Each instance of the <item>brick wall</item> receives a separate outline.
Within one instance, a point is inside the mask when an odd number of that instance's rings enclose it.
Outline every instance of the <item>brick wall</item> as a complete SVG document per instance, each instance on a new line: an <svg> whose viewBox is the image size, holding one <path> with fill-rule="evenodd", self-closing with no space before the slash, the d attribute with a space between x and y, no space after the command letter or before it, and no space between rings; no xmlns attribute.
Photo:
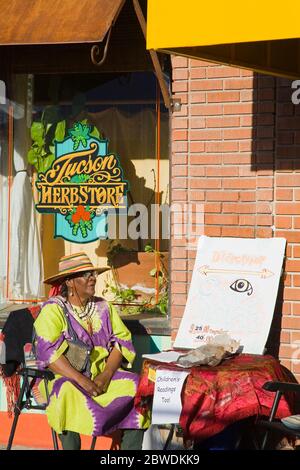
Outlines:
<svg viewBox="0 0 300 470"><path fill-rule="evenodd" d="M291 83L287 80L256 74L250 71L182 58L173 57L173 94L182 100L182 111L172 114L171 203L204 203L204 234L211 236L260 237L283 236L288 240L285 279L280 288L268 345L274 354L278 354L284 364L300 377L300 361L294 360L298 340L300 349L300 126L300 107L291 103ZM171 242L171 314L172 334L174 338L183 313L194 262L195 251L187 249L186 240L173 238ZM180 222L174 213L172 217L172 234ZM203 232L203 227L198 226L199 234Z"/></svg>

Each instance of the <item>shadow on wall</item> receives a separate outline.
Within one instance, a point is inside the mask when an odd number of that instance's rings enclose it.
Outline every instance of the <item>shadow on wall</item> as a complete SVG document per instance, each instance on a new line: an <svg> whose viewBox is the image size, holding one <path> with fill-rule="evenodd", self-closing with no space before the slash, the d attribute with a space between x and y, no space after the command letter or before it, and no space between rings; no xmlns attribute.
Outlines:
<svg viewBox="0 0 300 470"><path fill-rule="evenodd" d="M247 160L247 151L251 151L251 171L257 173L256 185L257 203L256 217L267 215L272 216L272 223L267 225L259 225L257 220L255 227L255 236L281 236L286 238L287 232L291 233L291 228L287 229L280 228L277 224L274 234L270 225L275 225L274 214L278 215L277 207L272 204L280 200L276 193L277 188L285 188L289 185L283 180L286 176L285 172L292 172L300 169L300 142L299 138L300 120L300 106L292 104L292 94L294 90L291 88L292 80L285 79L266 75L254 74L253 95L253 122L251 147L247 149L247 142L242 142L244 154ZM284 300L283 296L285 271L281 279L272 323L267 343L267 352L278 357L279 352L282 315ZM291 181L292 174L288 174ZM246 90L249 94L252 90ZM291 185L289 189L293 189L292 183Z"/></svg>

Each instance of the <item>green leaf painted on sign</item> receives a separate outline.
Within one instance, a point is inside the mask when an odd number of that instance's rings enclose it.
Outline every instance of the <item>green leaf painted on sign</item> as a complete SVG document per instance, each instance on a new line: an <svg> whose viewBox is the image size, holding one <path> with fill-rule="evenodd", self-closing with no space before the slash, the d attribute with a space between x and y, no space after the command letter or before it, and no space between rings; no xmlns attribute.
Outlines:
<svg viewBox="0 0 300 470"><path fill-rule="evenodd" d="M83 147L87 147L87 141L89 138L89 133L91 129L89 125L83 124L79 122L79 123L74 124L73 128L69 130L69 134L73 142L74 142L73 147L74 151L75 149L76 151L81 143Z"/></svg>

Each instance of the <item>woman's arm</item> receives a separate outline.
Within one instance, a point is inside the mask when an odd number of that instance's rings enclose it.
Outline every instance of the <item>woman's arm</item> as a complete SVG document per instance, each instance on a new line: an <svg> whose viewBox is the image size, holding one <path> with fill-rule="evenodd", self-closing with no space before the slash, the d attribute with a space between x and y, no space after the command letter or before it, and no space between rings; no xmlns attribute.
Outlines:
<svg viewBox="0 0 300 470"><path fill-rule="evenodd" d="M123 357L120 351L115 347L114 347L107 359L105 368L103 372L99 374L95 377L94 382L98 387L101 390L99 394L105 392L107 388L112 377L122 363Z"/></svg>
<svg viewBox="0 0 300 470"><path fill-rule="evenodd" d="M72 367L67 358L63 354L59 358L48 366L51 371L58 374L75 381L91 396L99 396L102 392L102 388L98 386L98 384L87 377Z"/></svg>

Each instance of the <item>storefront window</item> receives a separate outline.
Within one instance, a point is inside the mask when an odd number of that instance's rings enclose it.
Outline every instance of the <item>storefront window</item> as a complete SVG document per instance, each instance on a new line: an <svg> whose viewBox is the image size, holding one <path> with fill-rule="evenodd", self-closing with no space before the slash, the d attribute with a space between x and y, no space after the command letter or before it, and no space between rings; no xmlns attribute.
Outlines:
<svg viewBox="0 0 300 470"><path fill-rule="evenodd" d="M119 156L124 175L129 184L128 205L141 204L148 210L148 231L143 230L141 235L132 239L128 233L116 233L116 237L121 244L143 252L147 244L158 245L151 233L151 204L168 202L169 167L168 157L169 119L168 113L162 104L158 104L158 94L155 76L151 73L48 75L15 75L12 91L15 107L11 107L11 116L9 121L9 106L0 109L1 154L0 165L1 222L0 243L3 254L0 269L0 301L41 299L44 294L41 280L55 271L59 257L66 253L84 250L99 264L105 262L109 241L102 239L109 237L109 231L98 240L83 245L72 243L61 238L54 238L54 216L50 214L39 214L33 206L37 201L35 184L38 172L44 172L53 162L55 133L58 123L63 123L57 135L70 129L75 122L84 122L96 127L103 138L108 139L109 150ZM45 141L39 143L42 150L38 155L33 152L35 131L33 126L40 122L48 133ZM160 236L159 248L163 251L168 250L168 238ZM159 123L159 153L157 140L158 119ZM127 225L135 218L126 216ZM13 145L10 152L9 145L13 135ZM99 294L103 286L99 286Z"/></svg>

